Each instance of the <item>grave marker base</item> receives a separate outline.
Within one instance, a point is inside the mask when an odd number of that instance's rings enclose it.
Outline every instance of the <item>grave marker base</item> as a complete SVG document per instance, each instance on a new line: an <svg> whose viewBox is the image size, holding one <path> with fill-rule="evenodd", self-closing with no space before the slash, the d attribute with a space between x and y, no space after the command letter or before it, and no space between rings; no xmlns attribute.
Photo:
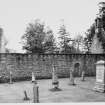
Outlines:
<svg viewBox="0 0 105 105"><path fill-rule="evenodd" d="M30 99L25 97L23 100L26 100L24 101L29 100L30 100Z"/></svg>
<svg viewBox="0 0 105 105"><path fill-rule="evenodd" d="M85 81L85 78L82 78L81 81Z"/></svg>
<svg viewBox="0 0 105 105"><path fill-rule="evenodd" d="M8 82L10 83L8 84L13 84L13 81L12 83Z"/></svg>
<svg viewBox="0 0 105 105"><path fill-rule="evenodd" d="M30 81L33 83L37 84L37 81Z"/></svg>
<svg viewBox="0 0 105 105"><path fill-rule="evenodd" d="M76 84L74 82L74 78L71 78L68 85L72 85L75 86Z"/></svg>
<svg viewBox="0 0 105 105"><path fill-rule="evenodd" d="M105 93L105 84L100 83L96 82L95 87L92 89L95 91Z"/></svg>
<svg viewBox="0 0 105 105"><path fill-rule="evenodd" d="M62 91L62 89L55 87L56 88L48 89L53 92L58 91Z"/></svg>
<svg viewBox="0 0 105 105"><path fill-rule="evenodd" d="M10 80L9 84L13 84L12 80L11 82Z"/></svg>
<svg viewBox="0 0 105 105"><path fill-rule="evenodd" d="M72 85L75 86L77 84L73 83L69 83L68 85Z"/></svg>
<svg viewBox="0 0 105 105"><path fill-rule="evenodd" d="M86 80L82 79L80 80L83 82Z"/></svg>
<svg viewBox="0 0 105 105"><path fill-rule="evenodd" d="M61 91L63 89L58 88L59 86L59 81L54 81L53 83L52 81L52 86L53 84L54 88L50 89L50 91Z"/></svg>

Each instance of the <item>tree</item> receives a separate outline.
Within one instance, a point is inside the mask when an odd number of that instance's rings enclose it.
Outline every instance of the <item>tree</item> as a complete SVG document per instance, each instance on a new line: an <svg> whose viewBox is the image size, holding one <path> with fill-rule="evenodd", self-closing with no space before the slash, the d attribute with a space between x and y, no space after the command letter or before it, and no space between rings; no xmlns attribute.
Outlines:
<svg viewBox="0 0 105 105"><path fill-rule="evenodd" d="M47 51L47 50L51 49L53 45L53 40L52 42L53 38L53 34L52 30L49 30L46 32L45 24L40 22L40 20L35 20L35 21L34 23L30 23L26 29L26 31L24 35L22 36L23 48L24 49L28 52L33 53L46 53Z"/></svg>
<svg viewBox="0 0 105 105"><path fill-rule="evenodd" d="M71 53L71 49L70 45L69 45L71 40L70 35L67 31L65 25L64 24L60 26L59 33L58 31L60 41L58 42L60 42L61 52L64 53Z"/></svg>
<svg viewBox="0 0 105 105"><path fill-rule="evenodd" d="M85 41L85 46L87 49L89 54L89 50L91 46L93 40L95 40L94 36L95 38L95 34L98 39L100 43L101 41L101 45L103 46L101 46L105 53L105 5L104 7L105 2L100 2L99 5L99 13L98 13L94 23L93 24L87 31L85 34L86 34Z"/></svg>
<svg viewBox="0 0 105 105"><path fill-rule="evenodd" d="M54 53L56 48L56 45L54 36L53 32L49 27L46 32L46 36L44 42L44 46L43 46L46 53Z"/></svg>
<svg viewBox="0 0 105 105"><path fill-rule="evenodd" d="M76 49L78 53L81 52L82 48L83 50L84 39L82 35L77 35L74 39L74 43L73 41L74 45L75 43Z"/></svg>
<svg viewBox="0 0 105 105"><path fill-rule="evenodd" d="M84 44L84 48L86 53L90 53L90 49L94 35L95 35L95 23L93 24L92 25L85 33Z"/></svg>

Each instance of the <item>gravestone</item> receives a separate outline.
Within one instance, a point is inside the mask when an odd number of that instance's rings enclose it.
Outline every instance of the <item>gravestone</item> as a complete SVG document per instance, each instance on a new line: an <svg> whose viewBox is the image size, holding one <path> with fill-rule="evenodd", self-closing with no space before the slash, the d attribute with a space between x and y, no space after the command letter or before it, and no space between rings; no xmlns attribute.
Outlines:
<svg viewBox="0 0 105 105"><path fill-rule="evenodd" d="M105 61L101 60L97 62L96 65L96 81L95 85L94 90L100 92L105 92Z"/></svg>
<svg viewBox="0 0 105 105"><path fill-rule="evenodd" d="M30 100L27 95L27 93L28 92L24 91L24 96L25 94L24 100Z"/></svg>
<svg viewBox="0 0 105 105"><path fill-rule="evenodd" d="M32 73L32 78L31 82L37 84L36 75L33 71ZM37 72L36 71L36 73L37 73Z"/></svg>
<svg viewBox="0 0 105 105"><path fill-rule="evenodd" d="M54 69L54 68L53 66L53 70L52 79L52 86L53 84L54 88L58 88L59 87L59 83L57 75Z"/></svg>
<svg viewBox="0 0 105 105"><path fill-rule="evenodd" d="M53 88L49 90L52 91L61 91L61 89L59 87L59 83L57 73L55 69L55 66L53 64L52 77L52 82Z"/></svg>
<svg viewBox="0 0 105 105"><path fill-rule="evenodd" d="M85 71L83 69L81 76L81 81L85 81Z"/></svg>
<svg viewBox="0 0 105 105"><path fill-rule="evenodd" d="M33 71L32 73L32 82L36 81L35 80L35 77Z"/></svg>
<svg viewBox="0 0 105 105"><path fill-rule="evenodd" d="M76 85L74 81L74 71L72 70L70 70L70 76L69 85Z"/></svg>
<svg viewBox="0 0 105 105"><path fill-rule="evenodd" d="M33 103L39 103L39 87L35 82L33 85Z"/></svg>
<svg viewBox="0 0 105 105"><path fill-rule="evenodd" d="M9 72L10 77L9 84L13 84L12 77L13 73L12 75L12 71Z"/></svg>

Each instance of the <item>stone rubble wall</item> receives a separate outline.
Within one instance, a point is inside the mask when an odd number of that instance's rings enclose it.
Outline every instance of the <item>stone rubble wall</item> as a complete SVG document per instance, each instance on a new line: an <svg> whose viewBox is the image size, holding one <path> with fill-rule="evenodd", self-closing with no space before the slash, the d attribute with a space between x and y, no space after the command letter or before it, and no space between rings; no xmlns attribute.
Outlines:
<svg viewBox="0 0 105 105"><path fill-rule="evenodd" d="M57 72L59 77L69 77L70 71L70 70L74 70L74 66L77 62L78 63L80 64L80 68L79 73L80 75L83 68L86 72L86 75L89 76L95 76L95 64L98 60L105 59L105 55L103 54L65 54L67 55L61 54L40 54L42 55L34 54L24 54L12 53L8 54L4 53L1 53L0 56L0 76L4 76L5 78L9 79L9 72L12 71L14 80L16 79L23 78L31 78L31 73L34 72L37 78L51 78L52 76L52 65L53 63L56 67ZM85 66L82 65L86 64L85 65Z"/></svg>

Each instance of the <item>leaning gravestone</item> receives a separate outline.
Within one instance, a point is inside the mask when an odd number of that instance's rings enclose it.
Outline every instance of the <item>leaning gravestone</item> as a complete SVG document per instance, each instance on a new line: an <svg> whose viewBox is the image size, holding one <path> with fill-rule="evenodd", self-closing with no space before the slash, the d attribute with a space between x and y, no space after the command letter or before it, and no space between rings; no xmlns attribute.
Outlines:
<svg viewBox="0 0 105 105"><path fill-rule="evenodd" d="M96 91L101 92L105 92L105 61L101 60L97 62L96 65L96 83L94 89Z"/></svg>
<svg viewBox="0 0 105 105"><path fill-rule="evenodd" d="M30 100L27 95L27 93L28 92L24 91L24 96L25 94L24 100Z"/></svg>

